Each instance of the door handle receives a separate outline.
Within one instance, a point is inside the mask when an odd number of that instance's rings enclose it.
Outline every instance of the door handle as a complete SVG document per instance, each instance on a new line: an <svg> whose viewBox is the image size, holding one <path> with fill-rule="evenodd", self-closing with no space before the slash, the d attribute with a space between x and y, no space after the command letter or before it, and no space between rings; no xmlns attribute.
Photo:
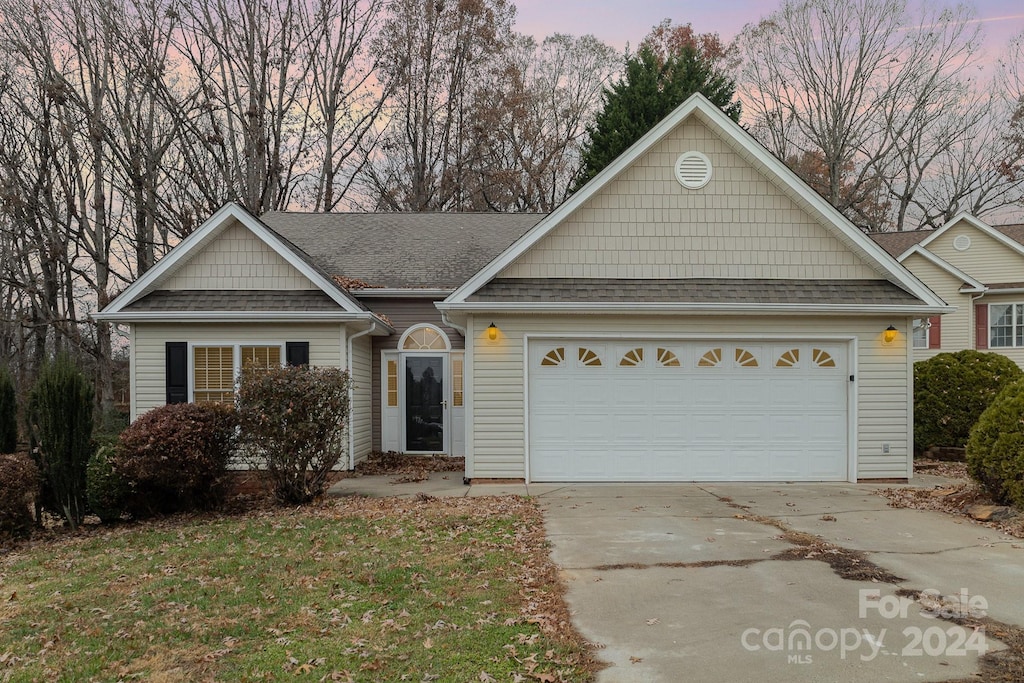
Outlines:
<svg viewBox="0 0 1024 683"><path fill-rule="evenodd" d="M441 403L441 407L447 410L448 404L447 400L442 400Z"/></svg>

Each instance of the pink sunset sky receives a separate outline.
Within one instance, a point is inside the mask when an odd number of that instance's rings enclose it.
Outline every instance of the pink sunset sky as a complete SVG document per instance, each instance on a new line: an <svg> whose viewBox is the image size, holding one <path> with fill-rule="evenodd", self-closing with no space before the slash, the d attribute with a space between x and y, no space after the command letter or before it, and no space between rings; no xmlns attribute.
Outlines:
<svg viewBox="0 0 1024 683"><path fill-rule="evenodd" d="M518 31L542 38L553 33L567 33L573 35L591 34L621 50L628 44L634 48L655 24L668 17L676 23L691 23L697 32L716 32L725 40L733 39L745 24L758 21L780 5L776 0L627 0L605 1L580 0L514 0L518 10L516 27ZM1024 2L1020 0L979 0L974 3L978 18L984 25L986 60L995 61L1010 38L1024 31Z"/></svg>

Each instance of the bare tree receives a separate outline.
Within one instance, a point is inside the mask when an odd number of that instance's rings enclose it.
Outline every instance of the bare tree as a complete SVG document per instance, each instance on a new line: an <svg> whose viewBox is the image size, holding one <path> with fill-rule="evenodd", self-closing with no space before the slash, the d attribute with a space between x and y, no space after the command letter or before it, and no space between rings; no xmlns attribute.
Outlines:
<svg viewBox="0 0 1024 683"><path fill-rule="evenodd" d="M579 165L587 127L600 107L602 87L620 67L620 56L614 49L591 36L576 37L556 33L539 44L531 37L518 36L502 56L501 67L495 72L493 81L477 87L473 101L480 154L476 156L481 207L490 210L521 210L550 211L566 197Z"/></svg>
<svg viewBox="0 0 1024 683"><path fill-rule="evenodd" d="M974 125L966 101L973 86L969 77L978 57L979 30L969 9L962 6L944 10L925 3L916 18L911 20L905 0L789 0L759 24L747 27L741 39L744 60L741 88L753 131L780 158L799 158L806 153L819 154L827 174L820 188L825 197L854 221L874 230L884 228L873 209L861 210L860 201L873 195L871 184L883 182L893 206L890 222L902 230L922 184L941 171L937 165L943 151L965 137ZM950 120L953 111L966 112L960 120Z"/></svg>
<svg viewBox="0 0 1024 683"><path fill-rule="evenodd" d="M479 151L471 146L471 131L476 114L471 107L473 90L488 71L497 67L497 56L512 43L511 27L514 9L506 0L471 0L427 2L416 0L395 0L391 5L391 13L374 45L381 67L380 80L391 94L388 114L391 121L367 170L367 191L376 207L387 210L465 210L474 206L475 199L469 174L473 164L469 156Z"/></svg>

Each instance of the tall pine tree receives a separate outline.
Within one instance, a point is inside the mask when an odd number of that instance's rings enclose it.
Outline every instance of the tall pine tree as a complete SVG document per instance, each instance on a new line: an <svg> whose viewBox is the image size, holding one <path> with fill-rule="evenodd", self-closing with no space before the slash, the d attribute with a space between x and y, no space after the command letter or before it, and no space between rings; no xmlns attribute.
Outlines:
<svg viewBox="0 0 1024 683"><path fill-rule="evenodd" d="M734 100L735 83L694 45L684 45L663 59L649 46L643 45L635 54L627 58L623 76L603 92L604 107L589 130L590 140L584 150L574 191L579 189L694 93L700 92L735 121L739 120L742 105Z"/></svg>

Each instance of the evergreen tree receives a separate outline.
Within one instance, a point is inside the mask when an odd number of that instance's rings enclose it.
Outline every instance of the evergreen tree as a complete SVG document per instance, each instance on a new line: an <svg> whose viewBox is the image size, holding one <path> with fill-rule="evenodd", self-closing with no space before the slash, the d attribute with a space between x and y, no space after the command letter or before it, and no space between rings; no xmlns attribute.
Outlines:
<svg viewBox="0 0 1024 683"><path fill-rule="evenodd" d="M693 45L685 45L662 60L650 46L642 45L637 53L627 58L624 75L603 92L604 107L589 130L590 140L584 151L574 191L579 189L693 94L699 91L735 121L739 120L741 104L734 100L735 82L715 66L715 62Z"/></svg>

